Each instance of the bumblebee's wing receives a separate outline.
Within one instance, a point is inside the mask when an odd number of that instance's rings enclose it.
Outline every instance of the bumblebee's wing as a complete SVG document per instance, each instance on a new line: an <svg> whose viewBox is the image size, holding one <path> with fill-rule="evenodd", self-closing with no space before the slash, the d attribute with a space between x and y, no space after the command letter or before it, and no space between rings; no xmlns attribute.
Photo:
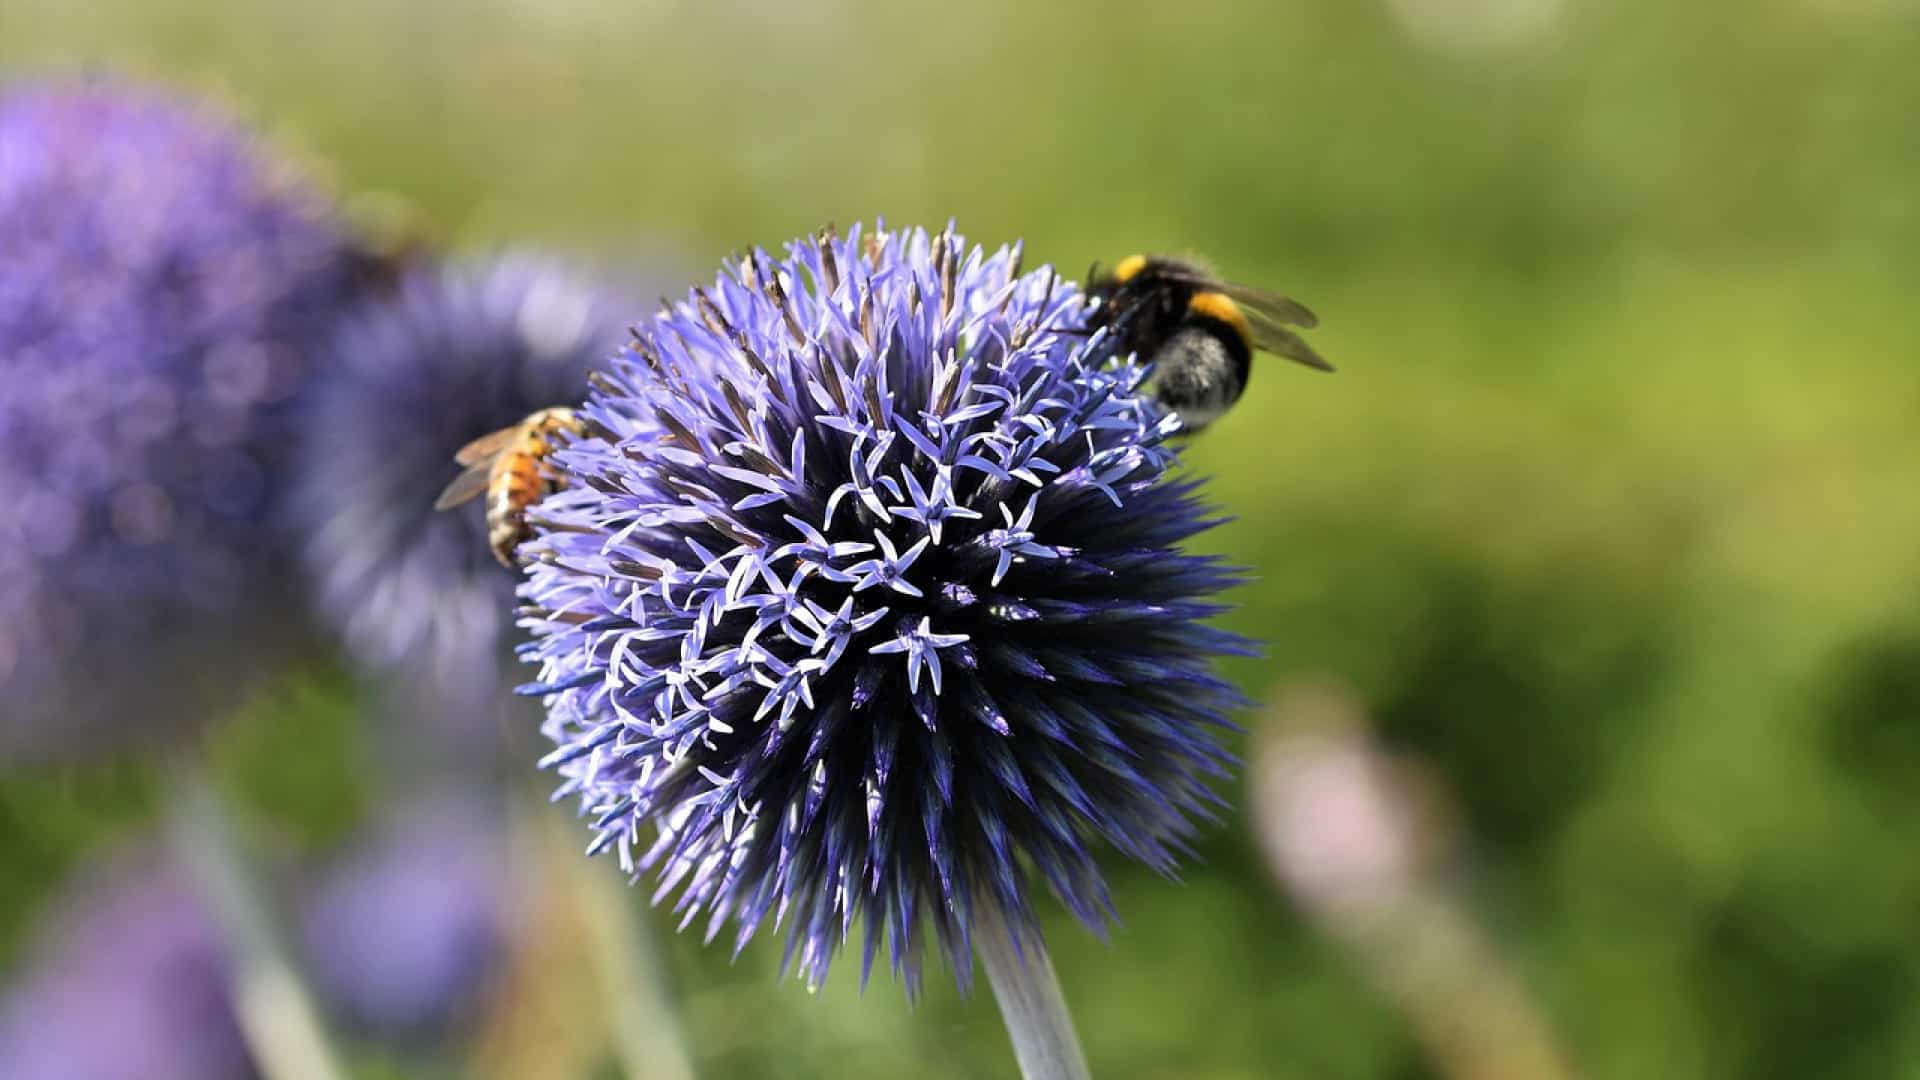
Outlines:
<svg viewBox="0 0 1920 1080"><path fill-rule="evenodd" d="M457 451L454 458L457 465L472 466L496 455L508 446L520 425L510 425L472 440Z"/></svg>
<svg viewBox="0 0 1920 1080"><path fill-rule="evenodd" d="M1312 329L1318 325L1318 318L1310 309L1280 293L1232 283L1218 283L1212 287L1232 298L1247 318L1254 347L1329 373L1334 370L1293 328Z"/></svg>
<svg viewBox="0 0 1920 1080"><path fill-rule="evenodd" d="M1278 317L1260 308L1242 304L1242 309L1247 315L1253 343L1256 348L1289 359L1318 370L1331 372L1335 369L1291 328L1280 321Z"/></svg>
<svg viewBox="0 0 1920 1080"><path fill-rule="evenodd" d="M487 489L491 468L491 458L483 457L469 464L440 494L434 504L435 511L443 511L459 506L482 494Z"/></svg>
<svg viewBox="0 0 1920 1080"><path fill-rule="evenodd" d="M1284 328L1276 328L1263 331L1256 327L1253 340L1257 349L1278 355L1314 369L1329 373L1335 371L1333 365L1322 357L1308 344L1296 334Z"/></svg>
<svg viewBox="0 0 1920 1080"><path fill-rule="evenodd" d="M1224 283L1214 287L1225 293L1243 308L1255 323L1263 321L1310 330L1318 326L1318 317L1304 305L1280 293L1233 283Z"/></svg>
<svg viewBox="0 0 1920 1080"><path fill-rule="evenodd" d="M1256 322L1263 320L1280 325L1311 329L1318 326L1318 317L1304 305L1281 293L1242 284L1222 281L1196 267L1162 266L1155 271L1159 278L1180 283L1200 291L1213 291L1223 293L1233 299Z"/></svg>

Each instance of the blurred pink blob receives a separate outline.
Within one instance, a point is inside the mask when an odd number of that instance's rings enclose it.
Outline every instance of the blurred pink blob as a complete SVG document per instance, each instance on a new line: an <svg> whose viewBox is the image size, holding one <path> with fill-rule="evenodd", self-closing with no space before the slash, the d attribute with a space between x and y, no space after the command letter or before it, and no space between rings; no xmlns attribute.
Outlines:
<svg viewBox="0 0 1920 1080"><path fill-rule="evenodd" d="M1526 987L1460 897L1445 883L1443 871L1459 847L1458 817L1438 775L1413 759L1389 753L1370 733L1364 706L1352 691L1334 682L1300 682L1277 693L1256 733L1251 776L1254 831L1271 872L1314 924L1347 949L1358 967L1402 1013L1439 1074L1461 1080L1569 1080L1575 1073Z"/></svg>
<svg viewBox="0 0 1920 1080"><path fill-rule="evenodd" d="M1414 762L1394 759L1366 729L1364 708L1348 690L1334 683L1311 682L1292 685L1275 698L1258 740L1250 772L1258 837L1269 865L1282 884L1304 907L1325 916L1356 912L1392 902L1418 888L1419 877L1451 846L1452 818L1438 787Z"/></svg>

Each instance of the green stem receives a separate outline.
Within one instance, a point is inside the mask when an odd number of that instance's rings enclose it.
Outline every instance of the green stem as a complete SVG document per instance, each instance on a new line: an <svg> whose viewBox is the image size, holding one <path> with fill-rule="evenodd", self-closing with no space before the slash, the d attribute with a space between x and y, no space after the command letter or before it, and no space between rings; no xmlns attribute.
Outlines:
<svg viewBox="0 0 1920 1080"><path fill-rule="evenodd" d="M259 1069L268 1080L343 1080L346 1074L337 1061L314 1006L288 958L260 883L251 873L221 799L205 778L191 771L177 783L172 829L174 843L230 951L231 983L238 1022Z"/></svg>
<svg viewBox="0 0 1920 1080"><path fill-rule="evenodd" d="M581 877L589 931L596 943L613 1042L628 1080L692 1080L694 1071L679 1030L677 1013L662 988L662 976L651 936L627 890L603 871L612 869L571 853L578 864L576 871Z"/></svg>
<svg viewBox="0 0 1920 1080"><path fill-rule="evenodd" d="M988 899L975 904L973 942L992 987L1024 1080L1089 1080L1090 1073L1051 960L1039 935L1011 925L995 903Z"/></svg>

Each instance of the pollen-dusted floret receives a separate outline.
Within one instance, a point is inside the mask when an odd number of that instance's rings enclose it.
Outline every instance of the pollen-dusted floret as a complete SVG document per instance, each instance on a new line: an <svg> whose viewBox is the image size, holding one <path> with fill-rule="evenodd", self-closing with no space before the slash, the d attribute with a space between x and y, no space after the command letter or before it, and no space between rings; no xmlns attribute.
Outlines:
<svg viewBox="0 0 1920 1080"><path fill-rule="evenodd" d="M353 293L360 266L328 208L244 132L205 107L118 84L23 87L0 96L0 702L0 748L83 743L107 726L150 727L195 707L188 674L220 668L210 681L230 688L246 664L196 665L197 650L260 640L263 626L283 620L270 588L277 580L270 520L280 488L287 408L312 366L307 346Z"/></svg>
<svg viewBox="0 0 1920 1080"><path fill-rule="evenodd" d="M645 327L583 410L591 435L557 454L569 486L545 502L524 597L540 681L562 794L577 796L599 836L632 870L654 869L688 922L705 912L710 937L732 919L739 946L770 920L786 924L788 957L816 985L861 915L865 966L885 947L894 970L916 986L927 924L965 984L975 908L989 902L1030 926L1033 882L1042 880L1080 919L1098 928L1110 909L1095 854L1103 845L1169 872L1230 760L1212 737L1239 696L1212 671L1215 658L1245 643L1204 623L1234 572L1178 546L1212 524L1189 481L1171 480L1173 420L1141 394L1142 371L1082 329L1082 298L1048 269L1021 274L1017 249L986 253L951 234L854 230L848 237L800 240L778 261L758 252Z"/></svg>
<svg viewBox="0 0 1920 1080"><path fill-rule="evenodd" d="M490 726L473 720L499 706L514 579L486 553L483 499L443 514L433 510L434 497L457 473L453 455L469 440L516 423L542 407L576 402L586 393L588 369L617 350L638 307L552 258L523 252L413 269L393 294L364 304L344 320L329 349L330 378L315 389L303 428L295 506L304 569L318 607L363 670L390 678L406 714L445 719L477 734Z"/></svg>

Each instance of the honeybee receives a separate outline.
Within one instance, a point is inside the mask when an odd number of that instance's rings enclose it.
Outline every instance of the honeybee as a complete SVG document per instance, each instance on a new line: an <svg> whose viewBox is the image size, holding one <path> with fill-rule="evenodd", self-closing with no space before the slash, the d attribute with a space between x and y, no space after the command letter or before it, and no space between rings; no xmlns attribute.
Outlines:
<svg viewBox="0 0 1920 1080"><path fill-rule="evenodd" d="M585 426L572 409L558 407L539 410L517 424L480 437L463 446L455 455L455 463L465 468L437 497L435 510L446 510L463 504L485 492L488 545L498 561L509 568L514 567L516 548L532 534L524 516L527 509L558 487L558 478L547 460L555 449L555 434L579 435Z"/></svg>
<svg viewBox="0 0 1920 1080"><path fill-rule="evenodd" d="M1153 364L1152 389L1157 400L1179 414L1185 433L1197 433L1223 415L1244 393L1254 350L1269 352L1324 372L1334 370L1293 328L1312 329L1318 318L1301 304L1281 294L1223 281L1199 264L1166 256L1135 254L1119 261L1109 274L1096 267L1089 272L1087 295L1097 306L1088 317L1087 332L1110 326L1117 353L1133 353Z"/></svg>

